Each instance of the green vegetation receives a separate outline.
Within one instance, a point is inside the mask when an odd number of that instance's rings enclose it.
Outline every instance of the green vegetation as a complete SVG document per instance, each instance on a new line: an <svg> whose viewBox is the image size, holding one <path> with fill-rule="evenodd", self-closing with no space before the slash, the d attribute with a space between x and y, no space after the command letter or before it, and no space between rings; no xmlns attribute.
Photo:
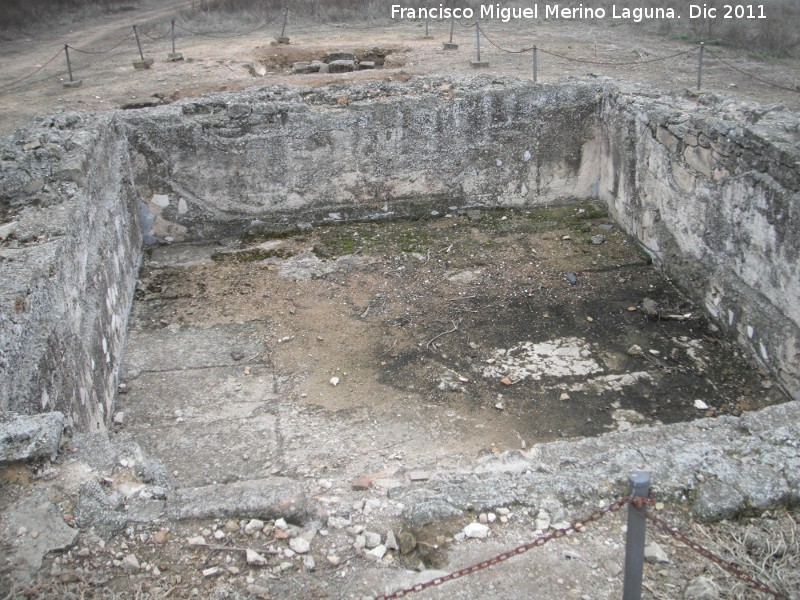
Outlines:
<svg viewBox="0 0 800 600"><path fill-rule="evenodd" d="M235 251L217 252L213 253L211 258L214 262L221 263L227 262L240 263L256 262L270 258L289 258L294 253L283 248L273 249L250 248L243 250Z"/></svg>

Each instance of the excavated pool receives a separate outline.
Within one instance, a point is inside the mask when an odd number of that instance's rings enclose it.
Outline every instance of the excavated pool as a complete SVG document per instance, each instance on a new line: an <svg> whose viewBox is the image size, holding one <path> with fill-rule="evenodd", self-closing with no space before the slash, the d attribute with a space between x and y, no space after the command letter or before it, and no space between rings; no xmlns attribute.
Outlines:
<svg viewBox="0 0 800 600"><path fill-rule="evenodd" d="M541 85L505 78L428 78L310 88L282 86L180 101L163 107L90 116L62 114L40 119L2 144L2 212L0 354L0 408L7 413L61 412L74 433L113 432L112 439L142 449L165 467L156 478L171 491L159 509L176 518L252 513L308 519L306 478L327 488L356 477L397 492L425 523L478 507L530 501L543 476L562 502L603 495L622 484L630 464L648 464L661 475L661 488L676 496L736 498L736 506L771 506L796 499L798 483L787 466L770 473L775 482L758 501L749 485L726 478L759 467L747 480L763 479L766 466L728 463L752 444L772 444L764 464L791 464L790 434L760 435L796 404L757 410L800 394L800 201L797 118L780 107L760 107L718 97L682 97L598 80ZM523 477L475 486L459 475L499 472ZM580 465L573 451L593 467L564 484L556 475ZM736 487L737 494L722 493L708 482ZM558 474L539 463L553 454ZM676 437L678 454L659 454ZM694 418L743 414L694 424ZM436 470L438 483L420 487ZM529 494L516 496L523 478Z"/></svg>
<svg viewBox="0 0 800 600"><path fill-rule="evenodd" d="M121 378L124 393L117 402L116 430L121 439L135 441L166 464L182 486L197 486L279 474L322 478L464 465L483 455L529 448L535 443L751 410L787 399L778 387L657 271L635 241L610 223L606 214L592 204L583 203L531 210L456 210L423 220L319 226L296 235L241 245L177 245L152 248L142 269Z"/></svg>

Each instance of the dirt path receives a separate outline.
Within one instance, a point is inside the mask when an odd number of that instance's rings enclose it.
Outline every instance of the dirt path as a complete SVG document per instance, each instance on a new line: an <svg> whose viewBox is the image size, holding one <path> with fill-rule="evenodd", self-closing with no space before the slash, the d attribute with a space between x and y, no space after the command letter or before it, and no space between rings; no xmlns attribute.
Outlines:
<svg viewBox="0 0 800 600"><path fill-rule="evenodd" d="M469 62L474 56L474 30L458 26L453 39L461 45L457 51L442 51L442 43L449 34L446 23L431 23L432 40L423 39L424 30L421 23L387 21L380 24L320 24L308 21L292 23L288 31L293 43L289 46L271 46L280 24L274 24L248 35L218 39L195 35L179 29L177 47L191 61L174 63L164 60L171 49L168 38L152 40L165 34L180 2L165 3L147 2L134 10L49 29L35 37L0 43L0 111L3 116L0 132L7 133L31 118L58 110L99 111L114 109L133 99L149 98L155 94L167 101L209 92L283 83L315 86L364 78L401 78L417 74L475 73ZM485 23L481 57L489 63L488 72L527 78L532 77L532 53L512 54L497 49L518 50L538 44L538 80L551 81L567 77L606 76L655 85L681 94L696 84L698 57L691 43L640 33L633 29L588 23L541 23L532 28L515 23L503 24ZM800 68L797 60L756 60L720 47L710 47L705 61L704 84L705 89L767 104L780 102L793 109L800 108L800 95L791 91L800 81ZM289 67L294 60L321 57L333 49L368 49L377 47L394 51L385 68L353 74L327 75L292 75ZM61 84L67 78L63 53L57 56L65 41L82 49L103 50L122 42L118 48L106 54L90 55L72 52L75 77L84 80L80 89L64 89ZM138 58L134 38L126 39L137 22L147 34L141 36L145 54L156 60L151 70L135 71L131 63ZM212 25L204 21L183 22L192 31L249 31L254 23L223 22ZM52 58L53 62L31 78L15 83ZM773 88L745 74L775 83L786 89ZM561 55L588 62L567 61L554 55ZM661 62L645 62L688 52ZM723 59L739 71L721 63L714 55ZM623 63L619 66L591 63Z"/></svg>

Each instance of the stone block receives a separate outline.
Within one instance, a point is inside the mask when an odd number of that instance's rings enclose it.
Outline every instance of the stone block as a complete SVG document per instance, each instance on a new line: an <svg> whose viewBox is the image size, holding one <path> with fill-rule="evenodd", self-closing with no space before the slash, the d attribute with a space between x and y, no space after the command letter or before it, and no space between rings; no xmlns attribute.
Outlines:
<svg viewBox="0 0 800 600"><path fill-rule="evenodd" d="M0 414L0 464L33 460L39 458L48 458L52 460L56 458L64 425L64 415L58 411L36 415L18 415L10 413Z"/></svg>
<svg viewBox="0 0 800 600"><path fill-rule="evenodd" d="M154 59L150 58L145 58L145 59L133 62L134 69L139 70L149 69L154 63Z"/></svg>
<svg viewBox="0 0 800 600"><path fill-rule="evenodd" d="M459 45L455 43L446 42L444 43L443 44L443 50L458 50L459 46Z"/></svg>
<svg viewBox="0 0 800 600"><path fill-rule="evenodd" d="M673 135L670 131L662 127L659 127L656 136L659 142L665 145L669 151L673 154L677 152L679 146L679 142L678 138Z"/></svg>
<svg viewBox="0 0 800 600"><path fill-rule="evenodd" d="M327 62L330 63L336 61L342 60L349 61L357 61L357 57L353 52L347 51L336 51L331 53L327 57Z"/></svg>
<svg viewBox="0 0 800 600"><path fill-rule="evenodd" d="M329 73L335 73L352 72L357 70L357 62L350 60L336 60L328 63L328 69Z"/></svg>
<svg viewBox="0 0 800 600"><path fill-rule="evenodd" d="M684 159L689 166L709 178L712 178L711 155L711 150L698 146L690 146L685 149L684 154Z"/></svg>

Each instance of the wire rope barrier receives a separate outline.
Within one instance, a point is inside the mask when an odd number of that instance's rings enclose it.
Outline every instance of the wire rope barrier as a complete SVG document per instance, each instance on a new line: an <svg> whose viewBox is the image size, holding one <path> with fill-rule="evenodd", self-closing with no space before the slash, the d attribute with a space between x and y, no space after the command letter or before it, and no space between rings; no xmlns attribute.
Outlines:
<svg viewBox="0 0 800 600"><path fill-rule="evenodd" d="M792 87L773 82L739 67L706 47L694 45L690 48L664 56L627 61L595 60L571 56L539 46L527 46L520 49L506 48L486 33L485 27L477 20L470 23L448 19L429 19L433 22L457 22L464 31L477 28L480 34L494 49L507 54L518 55L530 52L537 52L557 59L575 63L606 67L632 67L652 64L675 59L692 54L700 48L705 51L722 66L736 72L742 76L775 89L790 93L800 94L800 85ZM135 36L132 30L112 46L101 50L79 47L68 44L44 63L25 75L4 84L0 85L0 93L5 93L47 81L58 75L52 75L31 81L35 76L54 62L64 51L71 50L81 54L93 56L105 56L117 49ZM220 40L241 38L262 30L278 22L281 17L277 16L245 31L207 32L196 30L173 22L174 28L194 36ZM155 30L147 31L141 29L137 30L152 41L157 42L167 39L174 30L169 30L164 34L158 34ZM386 29L385 25L347 25L348 29L359 31ZM90 65L82 65L75 70L83 70ZM188 6L195 3L187 3L181 6Z"/></svg>

